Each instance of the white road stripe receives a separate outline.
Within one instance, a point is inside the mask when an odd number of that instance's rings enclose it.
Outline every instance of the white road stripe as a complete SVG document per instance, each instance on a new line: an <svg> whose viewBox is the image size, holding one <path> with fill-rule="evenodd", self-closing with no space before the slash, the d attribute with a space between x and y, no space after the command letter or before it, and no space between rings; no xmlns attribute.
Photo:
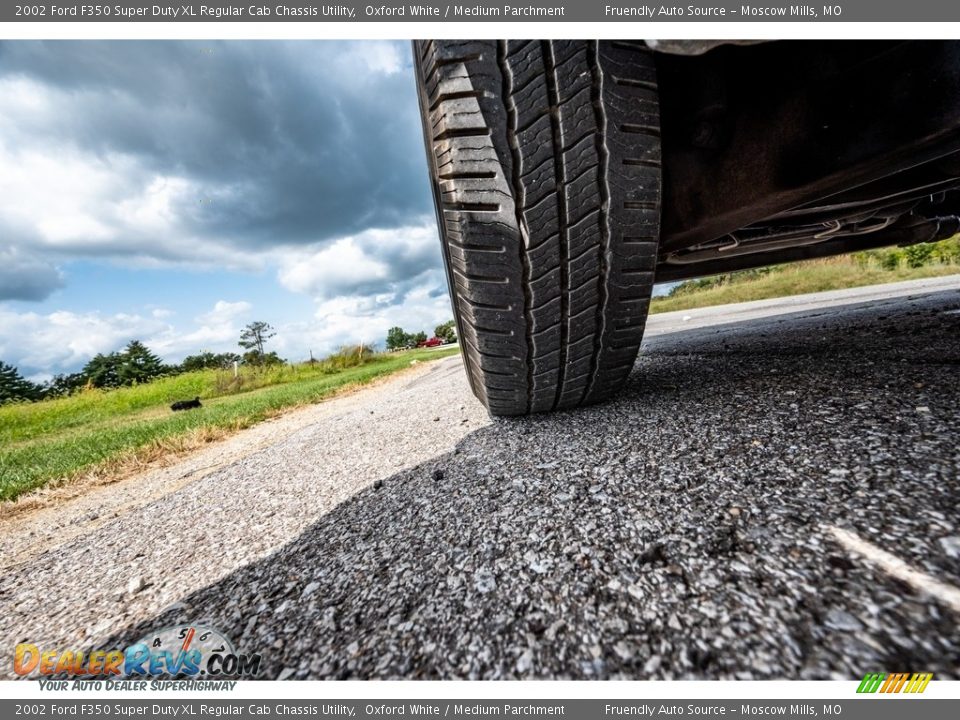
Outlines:
<svg viewBox="0 0 960 720"><path fill-rule="evenodd" d="M907 584L916 590L933 597L954 611L960 614L960 589L942 582L921 571L915 569L896 556L878 547L847 530L834 526L826 526L826 530L846 549L861 556L870 563L876 566L888 575Z"/></svg>

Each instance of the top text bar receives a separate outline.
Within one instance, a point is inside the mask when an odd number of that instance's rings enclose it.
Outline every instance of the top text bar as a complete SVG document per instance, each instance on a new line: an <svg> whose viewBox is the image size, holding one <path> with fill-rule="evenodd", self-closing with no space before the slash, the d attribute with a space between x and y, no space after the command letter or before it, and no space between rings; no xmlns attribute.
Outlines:
<svg viewBox="0 0 960 720"><path fill-rule="evenodd" d="M0 5L0 22L373 22L508 22L512 21L573 22L748 22L960 22L960 2L949 0L840 0L835 4L808 3L804 4L721 2L676 3L606 2L602 0L517 0L512 4L487 0L474 0L463 3L435 2L414 3L386 2L353 2L327 3L310 0L292 0L288 2L245 2L214 0L165 3L139 0L102 4L67 2L27 2Z"/></svg>

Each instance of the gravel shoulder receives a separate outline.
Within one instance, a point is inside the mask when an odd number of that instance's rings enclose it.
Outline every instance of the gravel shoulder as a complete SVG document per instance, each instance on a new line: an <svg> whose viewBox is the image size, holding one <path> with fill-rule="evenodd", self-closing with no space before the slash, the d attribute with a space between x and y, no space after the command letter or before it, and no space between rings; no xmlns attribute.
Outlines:
<svg viewBox="0 0 960 720"><path fill-rule="evenodd" d="M184 456L175 456L160 463L153 463L142 471L113 481L90 483L80 481L39 490L12 502L3 503L0 519L0 570L19 564L85 534L92 534L103 525L240 461L244 458L284 440L297 430L318 423L335 423L341 415L378 403L382 393L389 392L396 383L413 383L438 369L432 364L418 363L419 365L317 404L291 410ZM447 361L459 364L459 357Z"/></svg>
<svg viewBox="0 0 960 720"><path fill-rule="evenodd" d="M667 333L651 332L628 386L613 402L576 412L491 422L469 394L458 357L322 407L324 413L245 454L96 526L4 568L0 592L0 630L15 640L62 647L121 645L159 627L187 620L215 625L246 651L262 653L269 678L854 678L869 669L923 670L951 679L960 667L960 614L949 593L960 585L960 290L954 287L899 289L864 305L852 298L691 329L681 316ZM877 548L893 556L917 575L903 574Z"/></svg>
<svg viewBox="0 0 960 720"><path fill-rule="evenodd" d="M237 567L263 557L288 542L342 500L370 484L451 449L460 436L489 421L481 406L466 405L458 384L438 382L442 387L427 396L418 389L426 378L438 380L462 374L459 356L418 366L371 387L267 421L176 463L110 485L90 488L60 504L38 500L35 508L6 517L0 524L0 555L4 577L0 585L0 625L19 640L70 648L103 637L128 619L159 611L185 594L211 583ZM77 608L76 596L90 600Z"/></svg>

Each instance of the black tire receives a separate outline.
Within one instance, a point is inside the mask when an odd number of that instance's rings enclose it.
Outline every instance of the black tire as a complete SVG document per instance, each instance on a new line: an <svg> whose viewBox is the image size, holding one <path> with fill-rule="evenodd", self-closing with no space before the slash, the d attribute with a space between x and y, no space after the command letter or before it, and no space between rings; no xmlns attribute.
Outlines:
<svg viewBox="0 0 960 720"><path fill-rule="evenodd" d="M575 407L606 399L622 386L634 364L643 333L654 277L659 230L661 189L659 112L655 70L650 51L640 43L576 41L430 41L414 42L420 102L444 255L463 355L473 391L493 415L516 415Z"/></svg>

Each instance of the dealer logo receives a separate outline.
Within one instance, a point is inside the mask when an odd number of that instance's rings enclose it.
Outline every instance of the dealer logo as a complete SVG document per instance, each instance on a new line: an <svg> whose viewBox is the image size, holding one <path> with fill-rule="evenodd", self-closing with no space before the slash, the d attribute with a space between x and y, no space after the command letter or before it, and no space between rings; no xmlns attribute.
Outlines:
<svg viewBox="0 0 960 720"><path fill-rule="evenodd" d="M118 676L127 677L168 676L203 677L252 677L258 674L262 657L255 653L250 654L238 653L230 639L214 628L202 625L179 625L165 628L142 638L124 650L96 651L42 650L35 644L23 643L16 645L14 657L14 672L21 677L35 673L44 676L62 675L78 677Z"/></svg>

